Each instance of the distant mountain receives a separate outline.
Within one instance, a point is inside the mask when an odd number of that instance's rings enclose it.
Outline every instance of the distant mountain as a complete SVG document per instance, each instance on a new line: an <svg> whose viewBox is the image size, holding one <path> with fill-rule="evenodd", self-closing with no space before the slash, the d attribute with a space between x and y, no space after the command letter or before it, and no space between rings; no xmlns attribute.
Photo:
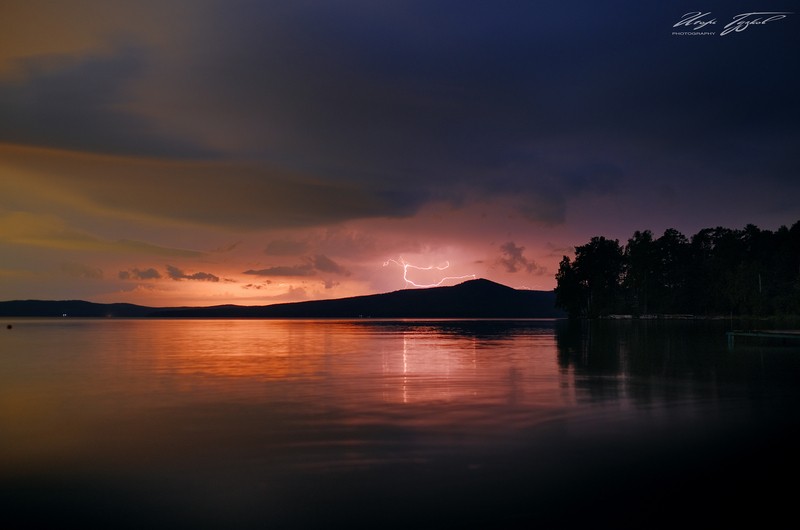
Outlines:
<svg viewBox="0 0 800 530"><path fill-rule="evenodd" d="M0 302L0 316L31 317L66 316L87 317L151 317L178 318L201 317L226 318L526 318L549 318L566 316L556 308L554 291L517 290L485 279L475 279L454 286L423 289L408 289L382 294L337 299L257 306L226 305L201 307L154 308L129 304L98 304L82 301L39 301L35 300Z"/></svg>
<svg viewBox="0 0 800 530"><path fill-rule="evenodd" d="M408 289L382 294L327 300L279 304L264 306L215 306L211 307L171 309L155 312L153 316L186 317L265 317L280 318L303 317L338 318L401 318L405 317L434 318L546 318L564 316L556 309L554 292L518 290L483 279L466 281L456 286L421 289Z"/></svg>
<svg viewBox="0 0 800 530"><path fill-rule="evenodd" d="M78 317L145 317L151 315L157 308L122 303L108 304L101 304L78 300L51 301L35 300L0 301L0 316L5 317L59 317L63 316Z"/></svg>

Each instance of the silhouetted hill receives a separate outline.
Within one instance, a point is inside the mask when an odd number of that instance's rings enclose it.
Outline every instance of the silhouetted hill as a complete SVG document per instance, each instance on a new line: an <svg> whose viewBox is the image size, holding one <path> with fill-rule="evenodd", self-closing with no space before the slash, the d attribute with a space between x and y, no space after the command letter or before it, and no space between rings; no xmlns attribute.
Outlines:
<svg viewBox="0 0 800 530"><path fill-rule="evenodd" d="M264 306L219 306L203 308L174 309L157 312L155 316L196 316L215 317L221 316L286 318L297 317L344 318L370 317L377 318L543 318L564 316L555 307L554 292L518 290L482 279L465 282L456 286L421 289L408 289L381 294L338 299L279 304Z"/></svg>
<svg viewBox="0 0 800 530"><path fill-rule="evenodd" d="M102 304L78 300L47 301L39 300L17 300L0 302L0 316L11 317L59 317L63 316L78 317L144 317L149 316L159 308L155 308L124 303Z"/></svg>
<svg viewBox="0 0 800 530"><path fill-rule="evenodd" d="M555 294L551 291L518 290L483 279L466 281L456 286L424 289L409 289L380 294L337 299L257 306L224 305L207 307L151 308L127 304L96 304L79 301L24 301L0 302L0 316L72 316L95 317L113 316L118 317L174 317L255 318L502 318L542 318L563 317L564 313L555 308Z"/></svg>

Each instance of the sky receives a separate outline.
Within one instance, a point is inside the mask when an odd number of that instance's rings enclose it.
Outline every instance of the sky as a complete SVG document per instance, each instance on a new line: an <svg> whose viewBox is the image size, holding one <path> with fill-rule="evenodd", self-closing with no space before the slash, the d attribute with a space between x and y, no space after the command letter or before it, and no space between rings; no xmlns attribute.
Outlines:
<svg viewBox="0 0 800 530"><path fill-rule="evenodd" d="M598 234L625 242L636 230L676 228L688 236L705 227L741 228L750 223L771 231L800 219L800 0L707 1L355 0L322 1L170 0L77 0L68 2L1 0L0 5L0 299L75 299L155 305L265 304L386 292L421 285L452 285L476 276L519 288L550 290L560 259Z"/></svg>

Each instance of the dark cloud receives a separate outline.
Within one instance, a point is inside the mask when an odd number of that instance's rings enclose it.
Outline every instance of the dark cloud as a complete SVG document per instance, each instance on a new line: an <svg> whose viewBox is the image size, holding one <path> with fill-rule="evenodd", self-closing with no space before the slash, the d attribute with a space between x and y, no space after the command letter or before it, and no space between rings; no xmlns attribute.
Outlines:
<svg viewBox="0 0 800 530"><path fill-rule="evenodd" d="M293 277L310 276L315 274L315 270L310 262L305 264L292 266L277 266L256 270L251 269L243 272L243 274L262 276L280 276Z"/></svg>
<svg viewBox="0 0 800 530"><path fill-rule="evenodd" d="M799 81L792 51L800 51L796 24L751 29L751 33L707 40L671 37L672 26L692 3L574 2L569 10L559 3L404 2L402 8L381 4L380 10L357 0L320 8L250 4L242 10L226 10L210 29L212 34L237 28L224 49L209 40L204 68L223 72L211 81L214 90L201 96L212 107L231 100L242 101L239 112L254 115L241 130L243 150L265 157L277 151L285 164L331 178L353 181L412 206L434 198L456 199L464 187L485 194L512 194L529 203L553 204L549 209L526 208L526 216L536 221L563 222L564 203L577 193L617 193L625 177L664 182L677 176L658 167L664 160L687 158L678 179L709 179L707 168L725 165L733 179L750 178L750 168L762 167L786 181L799 170L797 137L785 136L800 119L800 102L794 97ZM720 17L734 14L739 4L711 1L703 9L719 10ZM249 138L274 137L268 152ZM781 136L766 142L763 131L782 131ZM771 146L763 154L752 150L757 145ZM242 52L231 61L232 48Z"/></svg>
<svg viewBox="0 0 800 530"><path fill-rule="evenodd" d="M187 274L180 269L171 265L166 265L168 277L174 280L193 280L215 282L219 282L220 280L218 276L204 272L199 272L191 274Z"/></svg>
<svg viewBox="0 0 800 530"><path fill-rule="evenodd" d="M243 272L247 274L262 276L276 276L295 277L312 276L318 273L324 273L348 276L351 274L347 269L326 256L322 254L307 258L305 263L299 265L283 266L275 266L258 270L249 270Z"/></svg>
<svg viewBox="0 0 800 530"><path fill-rule="evenodd" d="M317 255L312 258L312 262L315 269L320 272L346 276L350 275L349 271L331 259L324 255Z"/></svg>
<svg viewBox="0 0 800 530"><path fill-rule="evenodd" d="M185 276L185 279L194 280L218 282L220 278L210 273L202 272L198 272L193 274Z"/></svg>
<svg viewBox="0 0 800 530"><path fill-rule="evenodd" d="M512 1L508 2L410 1L392 3L345 0L333 3L303 2L202 2L193 9L191 22L162 50L134 46L118 47L109 55L28 60L20 65L21 77L0 80L0 140L120 153L203 157L211 152L187 140L164 136L164 130L182 130L206 139L221 156L253 161L254 167L175 168L151 175L141 167L136 175L104 176L119 182L141 181L128 198L105 194L102 187L86 186L86 194L101 205L135 203L150 214L235 227L306 226L359 218L408 216L433 199L460 205L464 197L515 198L518 215L535 223L560 224L568 219L570 201L581 195L625 194L633 182L653 187L669 182L705 194L721 183L746 192L756 177L777 204L784 185L796 188L800 164L800 98L800 70L794 65L800 48L799 16L734 35L710 38L672 37L672 26L684 12L698 8L695 2L574 1L569 3ZM707 0L702 7L723 19L753 7L741 2ZM268 255L298 255L315 251L333 255L328 249L301 249L276 240ZM149 88L133 102L134 86ZM148 120L129 109L148 108Z"/></svg>
<svg viewBox="0 0 800 530"><path fill-rule="evenodd" d="M242 286L243 289L253 289L260 290L265 288L269 285L272 284L272 281L268 280L262 283L256 284L251 283L243 285Z"/></svg>
<svg viewBox="0 0 800 530"><path fill-rule="evenodd" d="M122 280L127 280L131 279L136 280L149 280L160 279L162 276L160 272L153 268L143 269L134 268L126 271L120 271L117 276Z"/></svg>
<svg viewBox="0 0 800 530"><path fill-rule="evenodd" d="M256 164L225 162L170 161L84 154L78 155L28 148L18 149L0 144L0 158L9 170L25 171L31 174L30 190L46 189L59 207L75 209L74 197L80 197L80 206L106 215L182 222L248 231L274 227L297 227L335 223L356 218L406 216L414 211L406 204L392 204L370 189L332 181L325 181L312 176L267 168ZM161 249L134 241L120 241L118 245L145 252L163 251L167 255L199 255L203 253L174 249ZM21 193L20 186L0 181L0 192L5 188Z"/></svg>
<svg viewBox="0 0 800 530"><path fill-rule="evenodd" d="M525 257L524 254L525 247L518 246L513 242L509 241L501 245L502 257L498 258L498 263L505 267L506 272L513 273L522 271L535 274L542 274L545 272L543 267L540 267L536 262Z"/></svg>
<svg viewBox="0 0 800 530"><path fill-rule="evenodd" d="M206 157L212 155L210 151L183 139L165 136L154 123L124 107L131 102L130 87L142 74L148 55L143 49L132 47L118 48L108 55L85 56L81 57L59 56L34 57L18 61L13 76L0 77L0 141L52 147L133 155L192 157Z"/></svg>

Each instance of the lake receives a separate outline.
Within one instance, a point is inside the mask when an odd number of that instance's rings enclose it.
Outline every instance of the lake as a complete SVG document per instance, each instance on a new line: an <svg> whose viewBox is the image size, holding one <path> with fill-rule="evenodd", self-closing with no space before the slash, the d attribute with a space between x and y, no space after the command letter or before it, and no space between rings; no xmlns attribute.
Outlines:
<svg viewBox="0 0 800 530"><path fill-rule="evenodd" d="M0 525L6 528L535 528L559 527L632 528L715 526L753 521L761 527L776 526L792 513L797 491L800 359L799 345L726 344L727 321L664 321L571 323L564 321L476 321L67 319L6 319L0 322Z"/></svg>

